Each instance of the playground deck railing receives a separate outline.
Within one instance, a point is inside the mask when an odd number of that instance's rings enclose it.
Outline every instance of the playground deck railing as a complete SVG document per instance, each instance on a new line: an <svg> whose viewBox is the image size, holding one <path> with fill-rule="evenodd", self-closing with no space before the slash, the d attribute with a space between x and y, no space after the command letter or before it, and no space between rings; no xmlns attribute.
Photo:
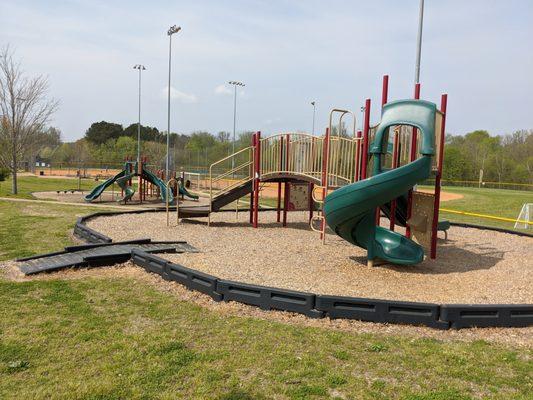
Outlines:
<svg viewBox="0 0 533 400"><path fill-rule="evenodd" d="M322 164L324 137L313 136L305 133L284 133L267 137L261 139L261 156L260 160L261 176L267 179L273 176L287 174L297 175L320 181L322 170Z"/></svg>

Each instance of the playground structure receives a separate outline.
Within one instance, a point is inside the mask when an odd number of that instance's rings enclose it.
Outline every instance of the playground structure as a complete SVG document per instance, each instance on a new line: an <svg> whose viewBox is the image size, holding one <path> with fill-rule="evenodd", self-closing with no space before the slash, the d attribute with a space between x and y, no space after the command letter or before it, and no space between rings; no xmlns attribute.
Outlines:
<svg viewBox="0 0 533 400"><path fill-rule="evenodd" d="M91 197L97 198L113 181L122 186L125 202L134 196L132 179L139 176L140 200L147 190L153 190L166 204L166 208L98 213L79 218L73 233L91 243L66 249L58 257L56 253L23 260L22 271L27 274L73 266L107 265L128 260L165 279L210 296L216 301L234 301L259 307L264 310L274 309L303 314L313 318L344 318L376 322L421 325L439 329L478 327L523 327L532 325L531 286L524 277L528 266L522 262L523 253L508 251L509 245L528 249L528 234L456 223L452 229L455 241L443 242L441 259L413 267L408 275L396 267L370 268L382 260L388 264L409 265L436 258L437 233L451 227L447 221L439 221L439 211L447 96L443 94L439 110L436 104L419 99L420 85L416 86L415 99L387 102L388 76L383 81L381 123L370 127L370 100L366 100L363 129L357 132L354 114L348 110L332 109L324 137L302 133L285 133L264 137L258 132L253 134L251 145L212 164L207 179L189 171L167 177L158 171L153 172L127 159L121 172L94 188ZM178 192L187 195L186 181L206 190L207 205L180 205ZM234 226L232 213L221 213L214 224L212 214L234 205L238 212L242 200L249 204L249 226ZM264 190L276 193L274 210L260 214L259 198ZM206 217L208 228L203 223L179 224L179 218ZM278 233L277 223L287 226L287 216L292 210L297 211L284 235ZM434 182L433 193L417 191L416 184ZM316 230L325 243L328 225L338 237L330 238L327 246L321 246ZM170 227L170 206L175 199L176 225ZM266 226L259 233L253 229L259 227L259 214ZM345 130L344 122L349 116L354 125ZM171 254L196 252L195 258ZM159 229L164 222L165 210L168 229ZM156 241L136 238L139 233ZM133 220L140 229L129 229ZM175 239L187 239L193 247ZM351 268L352 262L361 268Z"/></svg>
<svg viewBox="0 0 533 400"><path fill-rule="evenodd" d="M384 76L382 91L382 118L378 125L370 127L371 100L366 99L363 130L356 131L355 113L342 109L332 109L329 116L329 125L324 136L315 136L304 133L284 133L262 138L260 131L253 135L251 145L212 164L209 170L209 205L178 207L178 218L207 217L210 225L212 213L233 202L239 207L239 199L249 196L250 208L250 223L258 228L259 216L259 194L264 184L277 183L277 221L286 226L288 211L308 209L311 228L319 232L325 242L327 225L338 235L353 244L367 249L370 266L377 259L390 263L407 265L421 263L426 252L432 259L436 258L438 230L446 232L450 225L448 221L439 221L440 181L442 174L447 95L441 95L440 111L435 104L420 99L420 84L416 84L414 99L388 102L388 76ZM421 193L413 187L434 175L434 193ZM382 212L391 221L388 229L379 225ZM353 125L350 133L345 128L344 117L352 117ZM299 201L292 201L291 188L301 194ZM406 227L406 236L394 232L396 226Z"/></svg>
<svg viewBox="0 0 533 400"><path fill-rule="evenodd" d="M133 178L138 177L139 204L146 200L147 195L156 195L164 202L173 204L177 196L186 196L194 200L198 200L198 196L190 193L178 180L174 179L175 183L173 187L169 188L165 183L164 171L156 171L155 173L149 170L146 165L147 158L141 158L140 162L138 163L127 158L124 164L123 169L114 176L97 185L90 193L85 196L85 201L90 202L94 201L100 197L109 186L115 183L122 189L122 197L117 201L125 204L132 199L135 193L132 183Z"/></svg>

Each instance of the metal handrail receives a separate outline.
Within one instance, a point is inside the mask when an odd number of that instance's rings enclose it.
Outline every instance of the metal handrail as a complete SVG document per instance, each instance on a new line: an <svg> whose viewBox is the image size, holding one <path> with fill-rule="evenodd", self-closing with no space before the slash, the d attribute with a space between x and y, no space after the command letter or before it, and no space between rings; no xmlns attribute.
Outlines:
<svg viewBox="0 0 533 400"><path fill-rule="evenodd" d="M249 161L249 162L242 164L241 165L230 170L218 176L213 179L214 182L218 181L229 175L231 175L239 170L249 166L252 165L253 161Z"/></svg>
<svg viewBox="0 0 533 400"><path fill-rule="evenodd" d="M309 223L310 225L311 230L315 232L321 233L321 234L325 232L321 229L317 229L315 228L313 223L317 220L321 220L322 221L324 220L324 216L320 215L316 215L311 218Z"/></svg>
<svg viewBox="0 0 533 400"><path fill-rule="evenodd" d="M211 164L209 168L209 195L210 199L209 208L209 214L208 225L210 225L210 216L212 209L213 198L227 192L243 183L247 182L253 179L253 173L252 171L255 157L254 152L254 146L249 146ZM246 152L248 153L248 161L246 161L242 164L236 167L231 168L230 170L218 175L213 178L213 167ZM214 197L213 193L213 183L219 181L228 176L233 174L238 171L244 168L249 168L248 176L235 182L224 188L217 191Z"/></svg>
<svg viewBox="0 0 533 400"><path fill-rule="evenodd" d="M212 167L236 156L239 154L252 149L253 148L252 146L248 146L248 147L242 149L230 155L215 162L210 165L210 169L211 171Z"/></svg>
<svg viewBox="0 0 533 400"><path fill-rule="evenodd" d="M322 192L325 188L322 186L314 186L312 192L311 190L311 195L314 202L321 204L324 202L324 197L322 197L323 198L319 200L315 195L315 191L318 189L322 190ZM322 195L324 196L324 194ZM326 193L325 195L327 195Z"/></svg>

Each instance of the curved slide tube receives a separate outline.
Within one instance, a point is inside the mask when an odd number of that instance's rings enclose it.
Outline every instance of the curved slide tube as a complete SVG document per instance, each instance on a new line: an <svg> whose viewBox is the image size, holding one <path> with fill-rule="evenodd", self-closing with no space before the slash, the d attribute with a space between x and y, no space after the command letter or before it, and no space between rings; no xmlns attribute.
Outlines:
<svg viewBox="0 0 533 400"><path fill-rule="evenodd" d="M119 202L123 201L125 202L131 199L135 193L135 189L134 191L128 184L128 181L136 175L135 172L133 172L123 176L116 180L117 183L124 193L124 197L116 201Z"/></svg>
<svg viewBox="0 0 533 400"><path fill-rule="evenodd" d="M353 244L367 249L369 261L378 258L395 264L410 265L423 261L424 251L420 245L400 234L375 225L375 210L395 198L402 196L416 184L428 178L431 170L431 158L434 153L434 140L436 107L433 103L417 100L403 100L389 103L384 106L381 124L377 132L371 151L374 157L374 172L372 177L343 187L326 196L324 203L324 215L327 223L339 236ZM420 151L422 157L400 168L389 170L382 168L382 159L387 150L387 133L389 127L402 124L412 125L420 129L423 140Z"/></svg>
<svg viewBox="0 0 533 400"><path fill-rule="evenodd" d="M418 263L423 260L424 252L420 245L400 234L375 225L374 221L376 208L396 197L400 196L420 181L426 179L429 175L431 158L425 157L407 165L341 188L328 195L324 204L324 213L328 224L339 236L353 244L368 250L370 255L397 264L409 265Z"/></svg>

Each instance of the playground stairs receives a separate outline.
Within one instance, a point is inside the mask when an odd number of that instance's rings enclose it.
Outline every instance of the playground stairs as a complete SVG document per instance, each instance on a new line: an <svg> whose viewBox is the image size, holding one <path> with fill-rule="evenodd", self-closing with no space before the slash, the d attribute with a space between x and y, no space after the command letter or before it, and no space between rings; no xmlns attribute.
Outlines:
<svg viewBox="0 0 533 400"><path fill-rule="evenodd" d="M220 211L225 206L251 193L252 191L252 181L250 180L235 187L223 193L214 196L210 204L197 206L179 206L179 212L180 218L188 218L207 217L210 213Z"/></svg>

